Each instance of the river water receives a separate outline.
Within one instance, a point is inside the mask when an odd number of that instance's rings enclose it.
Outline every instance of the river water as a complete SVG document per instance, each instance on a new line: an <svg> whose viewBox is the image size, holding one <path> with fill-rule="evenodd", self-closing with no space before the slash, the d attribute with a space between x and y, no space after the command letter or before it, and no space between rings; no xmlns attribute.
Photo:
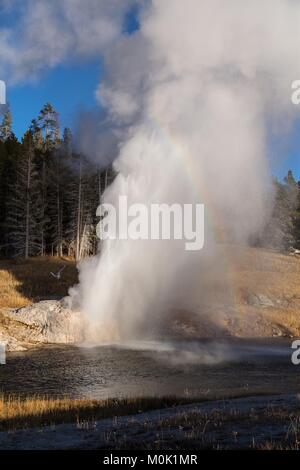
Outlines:
<svg viewBox="0 0 300 470"><path fill-rule="evenodd" d="M291 362L291 340L276 339L272 340L251 340L168 342L132 342L121 345L108 345L97 347L52 346L29 351L8 354L6 365L0 365L0 389L4 392L21 395L44 394L55 396L63 396L97 398L145 395L149 396L166 395L218 397L235 396L242 394L275 393L300 393L300 366L294 366Z"/></svg>

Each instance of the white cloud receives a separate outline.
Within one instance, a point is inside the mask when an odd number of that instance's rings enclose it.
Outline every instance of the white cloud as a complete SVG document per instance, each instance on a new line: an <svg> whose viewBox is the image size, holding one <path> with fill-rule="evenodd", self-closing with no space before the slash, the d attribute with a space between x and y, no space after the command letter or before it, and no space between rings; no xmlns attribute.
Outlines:
<svg viewBox="0 0 300 470"><path fill-rule="evenodd" d="M291 83L300 75L300 57L298 49L300 42L300 2L293 0L152 0L142 16L140 31L132 37L117 42L104 52L105 78L97 94L113 120L132 123L128 139L122 147L117 163L118 176L105 195L103 200L116 206L119 194L127 194L129 202L152 203L200 202L205 204L207 217L205 250L191 256L183 251L180 243L109 241L102 247L102 256L82 268L79 295L82 309L86 314L95 340L130 337L158 329L166 311L179 308L202 312L207 305L215 306L218 285L224 293L221 302L229 306L235 294L230 282L230 266L213 239L230 234L230 239L244 244L266 219L268 190L270 178L266 153L266 132L272 120L286 123L297 114L291 103Z"/></svg>
<svg viewBox="0 0 300 470"><path fill-rule="evenodd" d="M4 11L15 9L17 19L9 26L0 28L0 72L16 81L29 80L45 70L70 59L76 59L93 55L100 55L111 44L121 38L124 18L125 13L137 2L133 0L87 0L83 2L79 0L26 0L22 2L14 0L10 3L4 2L0 5Z"/></svg>

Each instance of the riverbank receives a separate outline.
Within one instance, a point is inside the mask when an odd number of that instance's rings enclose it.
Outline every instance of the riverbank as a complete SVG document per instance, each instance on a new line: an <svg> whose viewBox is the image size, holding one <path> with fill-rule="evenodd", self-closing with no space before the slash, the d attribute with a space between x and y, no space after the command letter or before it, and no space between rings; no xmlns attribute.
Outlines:
<svg viewBox="0 0 300 470"><path fill-rule="evenodd" d="M150 410L191 403L198 400L194 399L171 397L156 397L118 398L112 398L100 400L84 399L74 399L66 397L57 398L46 396L39 396L25 397L3 394L0 398L0 432L5 431L13 432L19 429L26 429L36 427L40 428L62 424L71 423L92 422L98 420L136 414Z"/></svg>
<svg viewBox="0 0 300 470"><path fill-rule="evenodd" d="M26 260L22 259L8 260L0 260L0 312L9 309L21 308L42 300L60 299L67 295L69 288L77 282L78 278L78 274L75 261L69 258L47 257L38 257ZM55 274L61 270L63 269L60 279L55 278L51 273Z"/></svg>
<svg viewBox="0 0 300 470"><path fill-rule="evenodd" d="M209 278L200 280L201 286L206 283L205 289L209 302L199 304L194 311L171 311L166 313L161 325L162 337L180 338L261 337L280 337L295 338L300 337L300 257L270 251L263 249L224 245L220 245L221 258L226 260L226 279L219 282ZM73 260L47 257L24 260L16 260L0 261L0 339L8 343L8 350L21 350L47 343L62 343L61 338L66 335L66 331L59 331L59 341L52 335L40 335L51 327L51 320L61 325L61 315L67 320L67 343L76 342L78 335L69 333L69 320L72 316L59 301L56 305L52 303L67 295L69 288L77 282L77 269ZM63 268L60 280L53 277ZM33 308L35 312L35 321L31 321ZM51 301L47 304L39 304L40 301ZM43 310L43 315L38 315L38 309ZM53 315L54 310L59 315ZM229 286L231 291L228 297Z"/></svg>
<svg viewBox="0 0 300 470"><path fill-rule="evenodd" d="M280 396L270 396L248 397L188 404L173 403L173 407L165 407L146 412L137 408L145 406L158 406L158 402L144 401L119 402L119 406L131 406L131 415L120 416L116 402L106 403L105 409L113 413L109 418L99 419L89 413L79 415L76 421L66 424L55 424L32 428L0 431L0 448L5 449L97 449L116 450L120 449L173 450L228 449L300 449L300 422L299 395L282 395ZM166 406L169 399L163 402ZM135 406L138 412L134 413Z"/></svg>
<svg viewBox="0 0 300 470"><path fill-rule="evenodd" d="M0 367L0 389L4 394L19 396L41 396L102 399L147 396L163 397L173 395L184 397L199 397L210 399L232 396L242 396L246 393L254 395L265 393L272 394L299 393L299 368L291 363L291 341L283 338L254 340L240 339L217 340L137 342L121 345L109 345L96 347L54 346L46 346L27 351L8 353L6 365Z"/></svg>

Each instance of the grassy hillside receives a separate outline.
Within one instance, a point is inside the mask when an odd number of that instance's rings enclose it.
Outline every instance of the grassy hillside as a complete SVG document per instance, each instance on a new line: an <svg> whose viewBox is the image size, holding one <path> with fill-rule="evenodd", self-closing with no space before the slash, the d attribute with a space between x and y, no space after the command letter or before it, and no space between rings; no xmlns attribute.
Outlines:
<svg viewBox="0 0 300 470"><path fill-rule="evenodd" d="M99 400L37 397L20 398L4 396L0 397L0 417L1 445L3 449L52 449L56 446L73 449L138 450L188 450L215 449L299 450L299 426L300 412L296 398L292 397L285 402L281 399L273 397L245 397L231 400L232 402L208 400L202 397L192 399L175 397L145 397ZM106 418L113 418L108 421L102 422Z"/></svg>
<svg viewBox="0 0 300 470"><path fill-rule="evenodd" d="M77 281L77 270L74 260L49 257L42 257L40 258L33 258L29 260L0 260L0 308L19 308L40 300L62 297L66 295L70 286L74 285ZM57 273L64 265L65 267L60 280L55 279L50 273Z"/></svg>
<svg viewBox="0 0 300 470"><path fill-rule="evenodd" d="M60 398L42 397L35 396L22 398L13 396L0 395L0 431L12 430L29 427L43 426L64 423L75 422L79 423L83 420L87 421L87 425L89 420L102 419L118 416L122 416L144 412L150 410L191 403L198 400L195 398L191 399L174 397L143 397L116 399L118 398L100 400Z"/></svg>
<svg viewBox="0 0 300 470"><path fill-rule="evenodd" d="M207 316L201 309L195 313L197 318L201 318L200 333L209 337L212 333L209 323L213 316L217 319L211 323L214 331L218 323L219 332L225 331L238 336L300 336L300 257L254 248L225 246L221 247L226 257L226 263L229 268L226 277L222 278L217 281L206 279L207 289L213 291L208 303L212 307L207 312ZM77 270L74 260L45 257L31 259L27 261L17 260L0 261L0 309L21 307L40 300L63 297L67 294L69 287L77 282ZM228 279L232 288L230 306L223 293L227 290ZM61 280L55 279L50 273L59 271L65 265ZM190 324L191 317L189 313L187 324Z"/></svg>
<svg viewBox="0 0 300 470"><path fill-rule="evenodd" d="M267 324L273 325L269 333L273 333L276 337L276 330L286 335L296 336L300 334L300 257L254 248L235 248L230 251L231 262L234 267L232 276L233 282L236 287L236 306L241 318L247 317L252 331L257 332Z"/></svg>
<svg viewBox="0 0 300 470"><path fill-rule="evenodd" d="M179 336L186 332L191 336L217 337L227 335L246 337L300 336L300 257L274 252L263 249L238 246L220 245L216 260L219 265L211 272L205 271L205 276L197 279L193 286L193 293L199 289L200 302L195 307L192 315L190 311L178 312L177 317L171 314L168 320L168 325L175 318L179 332Z"/></svg>

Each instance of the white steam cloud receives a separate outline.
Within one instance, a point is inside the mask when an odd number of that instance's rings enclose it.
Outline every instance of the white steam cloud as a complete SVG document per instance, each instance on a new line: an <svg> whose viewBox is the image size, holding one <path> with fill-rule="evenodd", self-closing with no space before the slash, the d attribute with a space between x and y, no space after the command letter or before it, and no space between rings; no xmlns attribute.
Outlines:
<svg viewBox="0 0 300 470"><path fill-rule="evenodd" d="M297 47L300 37L300 6L296 1L282 0L223 1L219 0L153 0L141 16L141 26L139 32L116 43L105 53L106 79L99 87L98 95L115 123L133 123L127 141L123 144L116 165L118 177L105 194L105 201L117 205L118 195L127 195L130 202L152 203L201 202L207 206L206 248L196 255L184 251L181 242L109 241L103 245L100 257L82 265L79 287L73 293L86 317L88 337L99 341L156 334L163 329L164 318L171 309L182 309L203 312L207 304L214 305L220 285L226 293L221 302L230 302L231 291L227 287L226 269L214 240L222 233L237 241L246 241L262 224L266 216L269 173L266 158L267 127L291 118L290 85L300 71Z"/></svg>
<svg viewBox="0 0 300 470"><path fill-rule="evenodd" d="M129 9L137 3L135 0L87 0L83 2L79 0L0 0L0 15L4 17L10 17L10 21L0 28L0 74L2 78L14 81L32 80L44 71L67 61L94 56L98 56L112 43L121 39L123 28L124 16Z"/></svg>
<svg viewBox="0 0 300 470"><path fill-rule="evenodd" d="M127 133L121 132L120 153L116 162L117 178L105 193L104 201L117 205L119 195L127 195L129 203L205 203L207 216L205 249L197 254L185 252L182 242L106 241L98 257L82 264L79 285L71 293L72 300L85 314L87 339L101 341L149 336L163 330L164 321L171 309L203 312L206 306L216 304L218 288L223 290L222 302L232 302L226 262L220 254L223 250L215 241L229 236L231 240L246 242L261 226L266 216L268 203L269 172L266 156L267 128L285 129L294 112L291 102L291 82L300 77L300 3L294 0L163 0L141 1L140 30L130 35L122 34L124 15L135 2L127 0L92 0L84 2L73 0L35 2L28 0L21 6L25 12L19 21L19 34L15 37L13 28L0 31L0 45L1 67L9 67L15 80L57 64L73 56L102 55L105 74L97 92L99 100L116 129L125 128Z"/></svg>

